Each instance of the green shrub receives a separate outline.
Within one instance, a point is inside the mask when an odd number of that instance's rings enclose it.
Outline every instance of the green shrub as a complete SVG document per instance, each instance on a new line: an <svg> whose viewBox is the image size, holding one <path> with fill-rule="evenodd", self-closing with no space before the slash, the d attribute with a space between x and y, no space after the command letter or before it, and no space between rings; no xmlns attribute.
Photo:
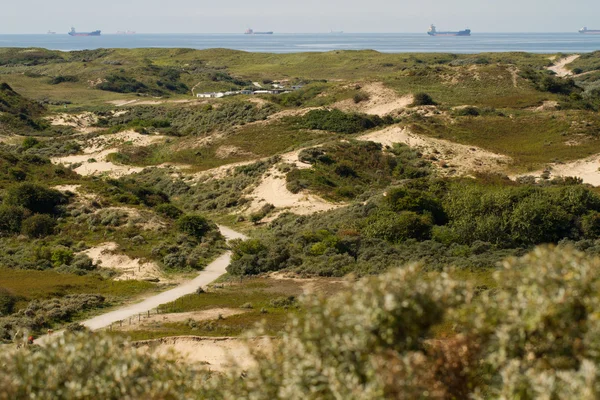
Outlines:
<svg viewBox="0 0 600 400"><path fill-rule="evenodd" d="M15 234L20 232L21 228L22 222L25 216L25 211L23 208L15 206L10 206L2 205L0 208L0 234Z"/></svg>
<svg viewBox="0 0 600 400"><path fill-rule="evenodd" d="M0 287L0 317L11 314L18 299L6 288Z"/></svg>
<svg viewBox="0 0 600 400"><path fill-rule="evenodd" d="M200 239L207 233L212 229L209 222L205 217L198 215L186 215L179 218L177 222L178 229L182 232L190 236L195 238Z"/></svg>
<svg viewBox="0 0 600 400"><path fill-rule="evenodd" d="M36 146L40 144L39 140L35 138L31 137L28 137L23 140L22 145L23 149L27 150Z"/></svg>
<svg viewBox="0 0 600 400"><path fill-rule="evenodd" d="M350 134L360 132L393 122L392 118L382 118L378 116L374 116L363 114L348 114L336 109L328 110L321 109L317 110L311 110L300 119L301 125L307 129L325 130L333 132Z"/></svg>
<svg viewBox="0 0 600 400"><path fill-rule="evenodd" d="M386 240L390 242L401 242L410 239L425 240L430 238L433 225L431 218L426 216L419 215L413 212L408 211L404 211L399 213L387 212L381 212L367 219L364 232L367 236Z"/></svg>
<svg viewBox="0 0 600 400"><path fill-rule="evenodd" d="M413 104L412 102L411 107L420 106L424 106L435 105L437 104L429 94L421 92L414 94Z"/></svg>
<svg viewBox="0 0 600 400"><path fill-rule="evenodd" d="M354 95L353 98L354 103L357 104L366 101L368 101L370 98L369 94L365 92L360 91Z"/></svg>
<svg viewBox="0 0 600 400"><path fill-rule="evenodd" d="M106 76L104 81L96 86L96 88L101 90L122 93L150 93L151 89L143 83L134 78L129 77L122 75L114 74Z"/></svg>
<svg viewBox="0 0 600 400"><path fill-rule="evenodd" d="M51 256L51 260L54 266L55 267L59 267L63 265L70 265L74 258L74 252L69 249L63 246L53 249Z"/></svg>
<svg viewBox="0 0 600 400"><path fill-rule="evenodd" d="M164 203L157 206L156 205L155 211L159 214L172 219L176 219L180 217L183 213L184 212L172 204L168 203Z"/></svg>
<svg viewBox="0 0 600 400"><path fill-rule="evenodd" d="M22 233L26 235L31 238L39 238L51 235L53 235L56 224L55 220L50 216L46 214L36 214L24 220L22 224Z"/></svg>
<svg viewBox="0 0 600 400"><path fill-rule="evenodd" d="M37 184L29 183L23 183L10 187L7 191L4 201L6 205L13 206L22 207L27 209L34 213L47 214L52 214L56 212L56 207L63 204L66 204L67 200L66 196L60 192Z"/></svg>
<svg viewBox="0 0 600 400"><path fill-rule="evenodd" d="M596 239L600 238L600 212L593 211L585 215L582 219L582 226L583 234L588 238L592 239Z"/></svg>
<svg viewBox="0 0 600 400"><path fill-rule="evenodd" d="M79 81L78 77L70 75L60 75L55 77L54 77L49 80L49 84L53 85L57 85L66 82L75 83Z"/></svg>

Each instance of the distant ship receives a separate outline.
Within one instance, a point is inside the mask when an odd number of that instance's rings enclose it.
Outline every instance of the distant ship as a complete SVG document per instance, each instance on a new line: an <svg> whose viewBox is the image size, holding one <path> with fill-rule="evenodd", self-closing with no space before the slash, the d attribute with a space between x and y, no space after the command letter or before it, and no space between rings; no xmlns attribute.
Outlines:
<svg viewBox="0 0 600 400"><path fill-rule="evenodd" d="M446 31L440 32L436 30L436 27L432 24L429 29L427 33L431 36L469 36L471 35L471 31L470 29L466 29L461 31L454 31L456 32Z"/></svg>
<svg viewBox="0 0 600 400"><path fill-rule="evenodd" d="M593 34L600 35L600 30L590 30L586 27L584 27L578 31L580 32L578 33L585 34Z"/></svg>
<svg viewBox="0 0 600 400"><path fill-rule="evenodd" d="M50 35L55 35L56 33L56 32L48 30L47 34Z"/></svg>
<svg viewBox="0 0 600 400"><path fill-rule="evenodd" d="M117 31L116 34L119 35L133 35L137 33L134 31L126 30L128 31Z"/></svg>
<svg viewBox="0 0 600 400"><path fill-rule="evenodd" d="M273 33L272 31L264 32L256 32L252 29L247 29L244 33L248 35L272 35Z"/></svg>
<svg viewBox="0 0 600 400"><path fill-rule="evenodd" d="M68 34L71 36L100 36L102 31L98 30L91 32L76 32L75 28L72 27L70 32Z"/></svg>
<svg viewBox="0 0 600 400"><path fill-rule="evenodd" d="M343 31L337 31L331 30L330 33L333 34L342 34L345 32Z"/></svg>

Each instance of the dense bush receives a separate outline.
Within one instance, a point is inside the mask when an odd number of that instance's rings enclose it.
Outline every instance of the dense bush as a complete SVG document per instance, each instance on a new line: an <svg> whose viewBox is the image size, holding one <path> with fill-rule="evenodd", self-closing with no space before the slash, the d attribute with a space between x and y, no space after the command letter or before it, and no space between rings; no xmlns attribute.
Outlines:
<svg viewBox="0 0 600 400"><path fill-rule="evenodd" d="M180 209L172 204L168 203L158 205L155 209L157 213L172 219L176 219L180 217L183 213Z"/></svg>
<svg viewBox="0 0 600 400"><path fill-rule="evenodd" d="M388 117L380 118L382 117L363 114L346 113L337 109L328 110L322 109L317 110L312 110L300 118L300 124L307 129L324 130L339 133L344 133L348 134L357 133L383 125L393 123L392 119Z"/></svg>
<svg viewBox="0 0 600 400"><path fill-rule="evenodd" d="M414 95L413 103L410 105L414 107L417 106L423 106L436 105L436 103L430 95L426 93L420 92Z"/></svg>
<svg viewBox="0 0 600 400"><path fill-rule="evenodd" d="M24 220L22 224L22 233L26 235L31 238L39 238L48 236L53 234L56 225L56 221L50 216L45 214L35 214L30 217Z"/></svg>
<svg viewBox="0 0 600 400"><path fill-rule="evenodd" d="M112 74L105 77L104 81L96 86L97 89L114 92L123 93L148 93L152 91L143 83L134 78L122 75L116 74Z"/></svg>
<svg viewBox="0 0 600 400"><path fill-rule="evenodd" d="M195 238L200 239L208 232L211 230L211 226L209 222L205 217L198 215L184 215L178 219L177 223L178 229L182 232Z"/></svg>
<svg viewBox="0 0 600 400"><path fill-rule="evenodd" d="M41 332L44 328L50 328L59 323L69 322L73 317L82 312L105 306L105 299L103 296L94 294L78 294L76 295L68 295L64 297L45 300L33 300L24 308L8 316L0 317L0 340L10 340L14 339L13 335L18 331L22 332L27 331Z"/></svg>
<svg viewBox="0 0 600 400"><path fill-rule="evenodd" d="M49 80L50 85L56 85L67 82L74 83L79 81L78 77L77 76L67 75L59 75L55 77L54 77Z"/></svg>
<svg viewBox="0 0 600 400"><path fill-rule="evenodd" d="M68 333L57 338L39 351L24 350L0 356L0 398L5 399L31 398L29 397L61 399L92 398L101 399L166 399L197 398L209 374L207 373L196 373L184 368L173 357L154 358L141 352L137 349L117 338L105 335L90 337L88 333Z"/></svg>
<svg viewBox="0 0 600 400"><path fill-rule="evenodd" d="M301 161L312 164L312 169L293 169L287 176L287 186L290 191L296 193L304 189L312 190L328 198L335 200L342 200L353 199L370 189L382 188L399 179L424 177L430 173L429 164L420 158L418 153L404 145L397 145L393 148L386 151L378 144L371 142L358 142L352 141L329 144L322 147L302 150L298 156Z"/></svg>
<svg viewBox="0 0 600 400"><path fill-rule="evenodd" d="M15 206L10 206L2 205L0 208L0 234L15 234L20 232L23 219L25 218L25 211L23 208Z"/></svg>
<svg viewBox="0 0 600 400"><path fill-rule="evenodd" d="M8 315L12 313L14 309L17 299L9 290L2 287L0 287L0 317Z"/></svg>
<svg viewBox="0 0 600 400"><path fill-rule="evenodd" d="M342 276L350 272L358 274L374 274L407 262L425 260L427 269L439 269L449 265L464 268L483 270L494 267L497 262L510 255L520 255L536 244L571 241L590 254L598 254L598 218L600 199L593 191L581 185L562 182L540 185L519 185L506 180L489 185L486 181L435 179L422 178L403 181L385 189L383 195L368 193L361 195L359 203L313 216L296 216L284 213L269 224L269 230L261 233L258 238L263 247L260 252L244 256L244 247L237 248L239 253L229 269L231 273L256 273L264 270L285 269L308 274L331 276ZM312 152L307 158L322 159L325 155ZM277 253L276 262L267 258Z"/></svg>
<svg viewBox="0 0 600 400"><path fill-rule="evenodd" d="M57 212L56 207L63 204L66 204L67 200L65 196L60 192L37 184L27 183L23 183L10 187L7 191L4 200L5 204L10 206L23 207L34 213L47 214L53 214Z"/></svg>

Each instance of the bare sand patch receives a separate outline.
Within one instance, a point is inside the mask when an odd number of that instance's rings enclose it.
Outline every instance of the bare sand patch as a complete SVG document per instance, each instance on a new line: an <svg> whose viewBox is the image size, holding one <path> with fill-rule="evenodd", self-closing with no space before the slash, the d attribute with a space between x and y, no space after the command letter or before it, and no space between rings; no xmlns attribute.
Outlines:
<svg viewBox="0 0 600 400"><path fill-rule="evenodd" d="M260 210L266 204L271 204L277 208L290 211L299 215L306 215L329 210L342 206L342 204L332 203L325 200L318 196L304 192L293 193L288 190L286 184L286 174L279 171L277 168L281 163L272 167L266 172L261 181L248 197L253 199L248 211L253 212ZM300 150L282 155L282 161L288 164L293 164L300 168L310 168L310 165L303 163L298 160Z"/></svg>
<svg viewBox="0 0 600 400"><path fill-rule="evenodd" d="M126 255L117 253L118 244L114 242L106 242L79 253L84 254L91 258L94 262L99 264L101 268L111 269L120 272L120 275L115 278L115 280L132 280L163 279L164 277L158 266L153 262L145 262L140 259L133 259Z"/></svg>
<svg viewBox="0 0 600 400"><path fill-rule="evenodd" d="M553 111L557 110L559 106L559 102L557 101L543 101L541 106L535 107L530 110L538 112L549 111Z"/></svg>
<svg viewBox="0 0 600 400"><path fill-rule="evenodd" d="M75 166L74 171L83 176L98 175L102 175L112 177L119 177L134 173L141 172L144 168L131 166L116 164L107 160L109 154L117 152L117 146L126 143L130 143L137 146L147 146L165 139L163 136L155 135L143 135L133 131L124 131L116 134L99 136L89 140L84 145L83 154L52 158L51 161L55 164L62 164L66 166Z"/></svg>
<svg viewBox="0 0 600 400"><path fill-rule="evenodd" d="M350 287L351 281L347 279L327 278L320 277L318 278L303 278L294 273L284 272L279 271L269 274L269 278L280 281L291 281L300 284L304 295L311 295L317 293L327 293L345 288Z"/></svg>
<svg viewBox="0 0 600 400"><path fill-rule="evenodd" d="M559 177L577 177L582 179L583 183L589 184L595 186L600 186L600 153L587 158L566 163L558 164L550 164L546 169L510 177L513 179L524 176L533 176L537 178L541 178L541 176L546 174L546 170L549 174L548 178Z"/></svg>
<svg viewBox="0 0 600 400"><path fill-rule="evenodd" d="M331 107L346 111L359 112L374 115L383 116L399 112L408 107L413 101L413 95L399 96L395 91L384 86L384 84L379 82L369 83L364 85L361 90L365 92L369 95L369 99L355 104L354 99L349 99L336 103Z"/></svg>
<svg viewBox="0 0 600 400"><path fill-rule="evenodd" d="M90 133L94 132L99 129L91 126L98 122L98 117L94 114L90 112L85 112L80 114L70 114L64 113L48 117L47 118L51 125L56 126L69 126L75 128L80 132L85 133Z"/></svg>
<svg viewBox="0 0 600 400"><path fill-rule="evenodd" d="M557 76L561 77L565 77L573 75L572 71L566 68L566 66L574 61L581 56L576 54L575 55L571 55L555 61L553 65L547 68L549 70L554 72Z"/></svg>
<svg viewBox="0 0 600 400"><path fill-rule="evenodd" d="M112 325L113 330L127 331L131 330L150 329L157 327L164 323L168 323L185 322L189 320L193 320L197 322L216 320L220 318L225 318L249 312L248 310L227 308L214 308L216 309L178 313L151 314L150 316L144 316L132 319L130 325L128 320L121 325Z"/></svg>
<svg viewBox="0 0 600 400"><path fill-rule="evenodd" d="M134 342L134 346L144 353L149 353L156 357L170 356L175 352L179 361L188 364L200 364L211 370L222 371L234 367L240 367L245 369L256 365L251 351L269 352L273 346L272 339L265 337L247 339L223 337L215 338L209 337L181 336L179 337L170 337L153 340Z"/></svg>
<svg viewBox="0 0 600 400"><path fill-rule="evenodd" d="M407 128L399 126L392 126L387 128L361 136L359 140L371 141L391 146L395 143L403 143L411 147L419 149L425 156L431 159L443 175L467 175L473 172L500 172L512 161L510 157L493 153L475 146L469 146L448 141L414 134Z"/></svg>
<svg viewBox="0 0 600 400"><path fill-rule="evenodd" d="M107 101L108 104L111 104L119 107L123 106L130 105L137 102L139 100L110 100L112 101Z"/></svg>

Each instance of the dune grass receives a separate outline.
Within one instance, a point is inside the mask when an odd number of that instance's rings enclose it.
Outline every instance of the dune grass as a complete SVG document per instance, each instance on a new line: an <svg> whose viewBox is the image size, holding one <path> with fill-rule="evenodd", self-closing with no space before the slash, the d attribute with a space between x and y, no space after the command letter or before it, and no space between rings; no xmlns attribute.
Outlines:
<svg viewBox="0 0 600 400"><path fill-rule="evenodd" d="M561 113L545 112L527 112L515 113L512 117L498 116L459 117L451 125L440 119L423 120L412 125L412 129L417 133L431 136L469 145L479 146L487 150L512 157L514 169L521 171L532 171L552 162L563 162L583 158L597 153L600 143L600 119L596 113L580 111L570 111Z"/></svg>

